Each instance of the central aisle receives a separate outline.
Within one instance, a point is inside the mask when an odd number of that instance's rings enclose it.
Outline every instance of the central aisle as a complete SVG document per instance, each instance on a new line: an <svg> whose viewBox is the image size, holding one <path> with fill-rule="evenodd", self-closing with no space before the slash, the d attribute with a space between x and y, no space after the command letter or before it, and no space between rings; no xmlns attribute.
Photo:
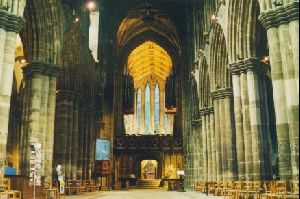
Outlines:
<svg viewBox="0 0 300 199"><path fill-rule="evenodd" d="M70 196L60 197L63 199L116 199L194 199L217 198L221 198L223 197L206 196L202 194L193 192L171 192L159 190L131 190L127 191L113 191L107 192L85 193L81 194L83 195L77 196Z"/></svg>

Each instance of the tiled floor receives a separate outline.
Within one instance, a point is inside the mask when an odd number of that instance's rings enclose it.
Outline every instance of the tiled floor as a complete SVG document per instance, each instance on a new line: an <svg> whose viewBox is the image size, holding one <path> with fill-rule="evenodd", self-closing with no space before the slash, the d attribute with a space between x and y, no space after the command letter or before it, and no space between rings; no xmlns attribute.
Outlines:
<svg viewBox="0 0 300 199"><path fill-rule="evenodd" d="M62 196L61 199L193 199L224 198L222 197L206 196L202 194L193 192L171 192L160 190L131 190L127 191L117 191L101 192L87 193L83 193L79 196Z"/></svg>

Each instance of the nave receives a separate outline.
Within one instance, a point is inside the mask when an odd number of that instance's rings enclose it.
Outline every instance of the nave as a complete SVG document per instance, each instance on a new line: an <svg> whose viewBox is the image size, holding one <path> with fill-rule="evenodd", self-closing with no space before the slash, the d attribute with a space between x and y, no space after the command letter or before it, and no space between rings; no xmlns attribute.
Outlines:
<svg viewBox="0 0 300 199"><path fill-rule="evenodd" d="M222 198L224 197L216 196L206 196L205 194L201 194L194 192L173 192L161 190L132 190L128 191L116 191L92 193L87 193L83 195L79 196L65 196L65 199L155 199L204 199L208 198L212 199L216 198Z"/></svg>

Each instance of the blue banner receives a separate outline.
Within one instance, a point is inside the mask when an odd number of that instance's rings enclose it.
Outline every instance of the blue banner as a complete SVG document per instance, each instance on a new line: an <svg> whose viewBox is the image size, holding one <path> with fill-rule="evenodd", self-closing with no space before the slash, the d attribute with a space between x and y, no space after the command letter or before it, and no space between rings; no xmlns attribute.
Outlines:
<svg viewBox="0 0 300 199"><path fill-rule="evenodd" d="M96 147L95 160L110 160L110 144L109 140L97 139L96 142Z"/></svg>

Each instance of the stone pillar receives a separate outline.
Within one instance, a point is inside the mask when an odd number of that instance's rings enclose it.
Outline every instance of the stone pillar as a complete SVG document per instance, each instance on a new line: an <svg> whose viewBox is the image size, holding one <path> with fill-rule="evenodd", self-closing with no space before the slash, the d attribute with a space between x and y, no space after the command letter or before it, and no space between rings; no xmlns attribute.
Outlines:
<svg viewBox="0 0 300 199"><path fill-rule="evenodd" d="M79 153L78 150L79 145L78 144L79 141L78 140L80 135L79 134L79 124L78 126L79 118L79 112L78 107L79 109L79 104L78 95L76 95L73 102L73 130L72 143L72 147L71 168L71 178L74 180L78 179L77 178L77 171L78 153Z"/></svg>
<svg viewBox="0 0 300 199"><path fill-rule="evenodd" d="M221 160L218 160L218 151L216 161L221 161L222 167L222 181L230 181L235 180L236 172L235 170L236 166L236 159L235 132L233 126L233 118L231 114L232 110L232 88L225 88L221 89L212 92L212 96L214 100L214 107L216 118L216 125L215 129L216 133L216 137L217 150L220 149L221 153ZM218 167L218 172L220 172L219 169ZM219 147L218 145L222 145Z"/></svg>
<svg viewBox="0 0 300 199"><path fill-rule="evenodd" d="M262 12L259 18L261 22L267 30L268 38L270 49L270 53L272 72L273 91L275 107L278 144L279 168L280 178L284 180L293 178L294 179L299 179L299 97L299 44L298 40L299 30L299 1L292 1L274 9Z"/></svg>
<svg viewBox="0 0 300 199"><path fill-rule="evenodd" d="M212 152L211 143L211 139L212 135L211 137L210 120L210 114L208 109L207 112L205 116L206 129L207 143L207 157L208 175L207 180L211 182L213 180L212 171Z"/></svg>
<svg viewBox="0 0 300 199"><path fill-rule="evenodd" d="M22 175L29 176L30 143L41 143L42 147L42 176L45 176L45 180L50 181L52 180L52 161L54 142L53 144L54 136L54 118L55 104L56 78L59 71L59 67L53 64L36 61L29 63L23 70L25 78L26 89L29 93L24 100L29 101L24 108L25 114L24 113L23 124L26 128L22 128L22 144L23 148L22 155Z"/></svg>
<svg viewBox="0 0 300 199"><path fill-rule="evenodd" d="M77 179L83 179L83 159L84 141L84 130L85 126L84 122L85 114L85 110L82 106L82 102L83 101L79 102L79 107L78 109L80 114L78 116L78 152L77 165L76 170L77 168Z"/></svg>
<svg viewBox="0 0 300 199"><path fill-rule="evenodd" d="M217 181L217 172L216 155L216 144L215 139L216 141L215 132L215 126L214 115L214 111L213 106L210 110L210 116L209 114L210 124L211 139L212 157L212 179L213 181Z"/></svg>
<svg viewBox="0 0 300 199"><path fill-rule="evenodd" d="M159 85L160 90L159 94L160 100L159 104L160 102L160 134L162 135L164 132L164 124L165 108L165 85L164 83Z"/></svg>
<svg viewBox="0 0 300 199"><path fill-rule="evenodd" d="M203 165L203 179L204 181L208 181L208 154L207 139L207 135L206 114L206 109L201 109L203 110L200 110L202 117L202 149L203 150L202 153L203 153L202 157Z"/></svg>
<svg viewBox="0 0 300 199"><path fill-rule="evenodd" d="M247 181L253 180L253 174L252 176L253 170L253 161L252 146L252 142L251 127L250 122L249 103L248 87L247 80L247 76L246 72L242 72L240 76L241 84L241 98L242 106L243 126L244 137L245 151L245 177Z"/></svg>
<svg viewBox="0 0 300 199"><path fill-rule="evenodd" d="M0 138L1 136L0 145L0 178L4 176L4 171L6 156L6 149L8 133L8 126L10 106L10 100L12 88L13 78L13 67L15 60L16 39L18 34L23 26L24 22L24 19L20 17L8 12L4 10L0 10Z"/></svg>
<svg viewBox="0 0 300 199"><path fill-rule="evenodd" d="M238 74L232 74L233 87L234 103L235 126L236 132L236 142L237 154L238 174L238 178L241 182L242 181L246 180L245 171L246 166L245 163L245 148L244 139L243 122L242 105L241 94L241 90L240 75Z"/></svg>
<svg viewBox="0 0 300 199"><path fill-rule="evenodd" d="M154 135L152 134L154 134L154 128L155 130L154 125L155 127L154 122L154 115L155 109L154 111L155 107L155 85L150 85L150 110L151 108L150 112L151 116L150 117L150 134Z"/></svg>
<svg viewBox="0 0 300 199"><path fill-rule="evenodd" d="M221 181L223 180L222 167L222 158L221 149L222 151L221 144L221 131L220 120L220 116L219 105L220 103L218 98L215 98L216 96L214 97L214 102L215 120L215 134L216 152L216 172L217 181Z"/></svg>
<svg viewBox="0 0 300 199"><path fill-rule="evenodd" d="M245 148L247 153L251 153L252 156L250 157L246 154L246 158L247 164L250 158L252 159L252 164L247 166L253 167L252 176L247 176L247 180L249 178L255 180L263 180L271 178L271 157L270 134L269 125L268 106L266 92L267 92L265 84L266 76L265 74L267 69L266 65L261 63L257 58L250 58L245 60L230 64L230 69L234 77L239 73L241 73L242 96L242 104L249 113L243 113L245 122L245 130L244 134L246 138L244 142L246 147ZM251 141L251 148L247 142L245 141ZM249 134L249 128L251 133L251 137ZM247 171L250 169L246 167ZM250 129L249 126L249 120L250 122ZM234 83L238 83L236 80ZM245 89L247 92L245 95ZM240 153L238 150L238 154Z"/></svg>
<svg viewBox="0 0 300 199"><path fill-rule="evenodd" d="M57 93L57 108L56 119L55 148L55 159L57 160L57 164L61 164L63 169L65 178L70 180L72 177L72 147L74 143L73 136L78 136L73 134L78 132L73 131L73 123L74 119L73 118L75 92L68 90L58 90Z"/></svg>

